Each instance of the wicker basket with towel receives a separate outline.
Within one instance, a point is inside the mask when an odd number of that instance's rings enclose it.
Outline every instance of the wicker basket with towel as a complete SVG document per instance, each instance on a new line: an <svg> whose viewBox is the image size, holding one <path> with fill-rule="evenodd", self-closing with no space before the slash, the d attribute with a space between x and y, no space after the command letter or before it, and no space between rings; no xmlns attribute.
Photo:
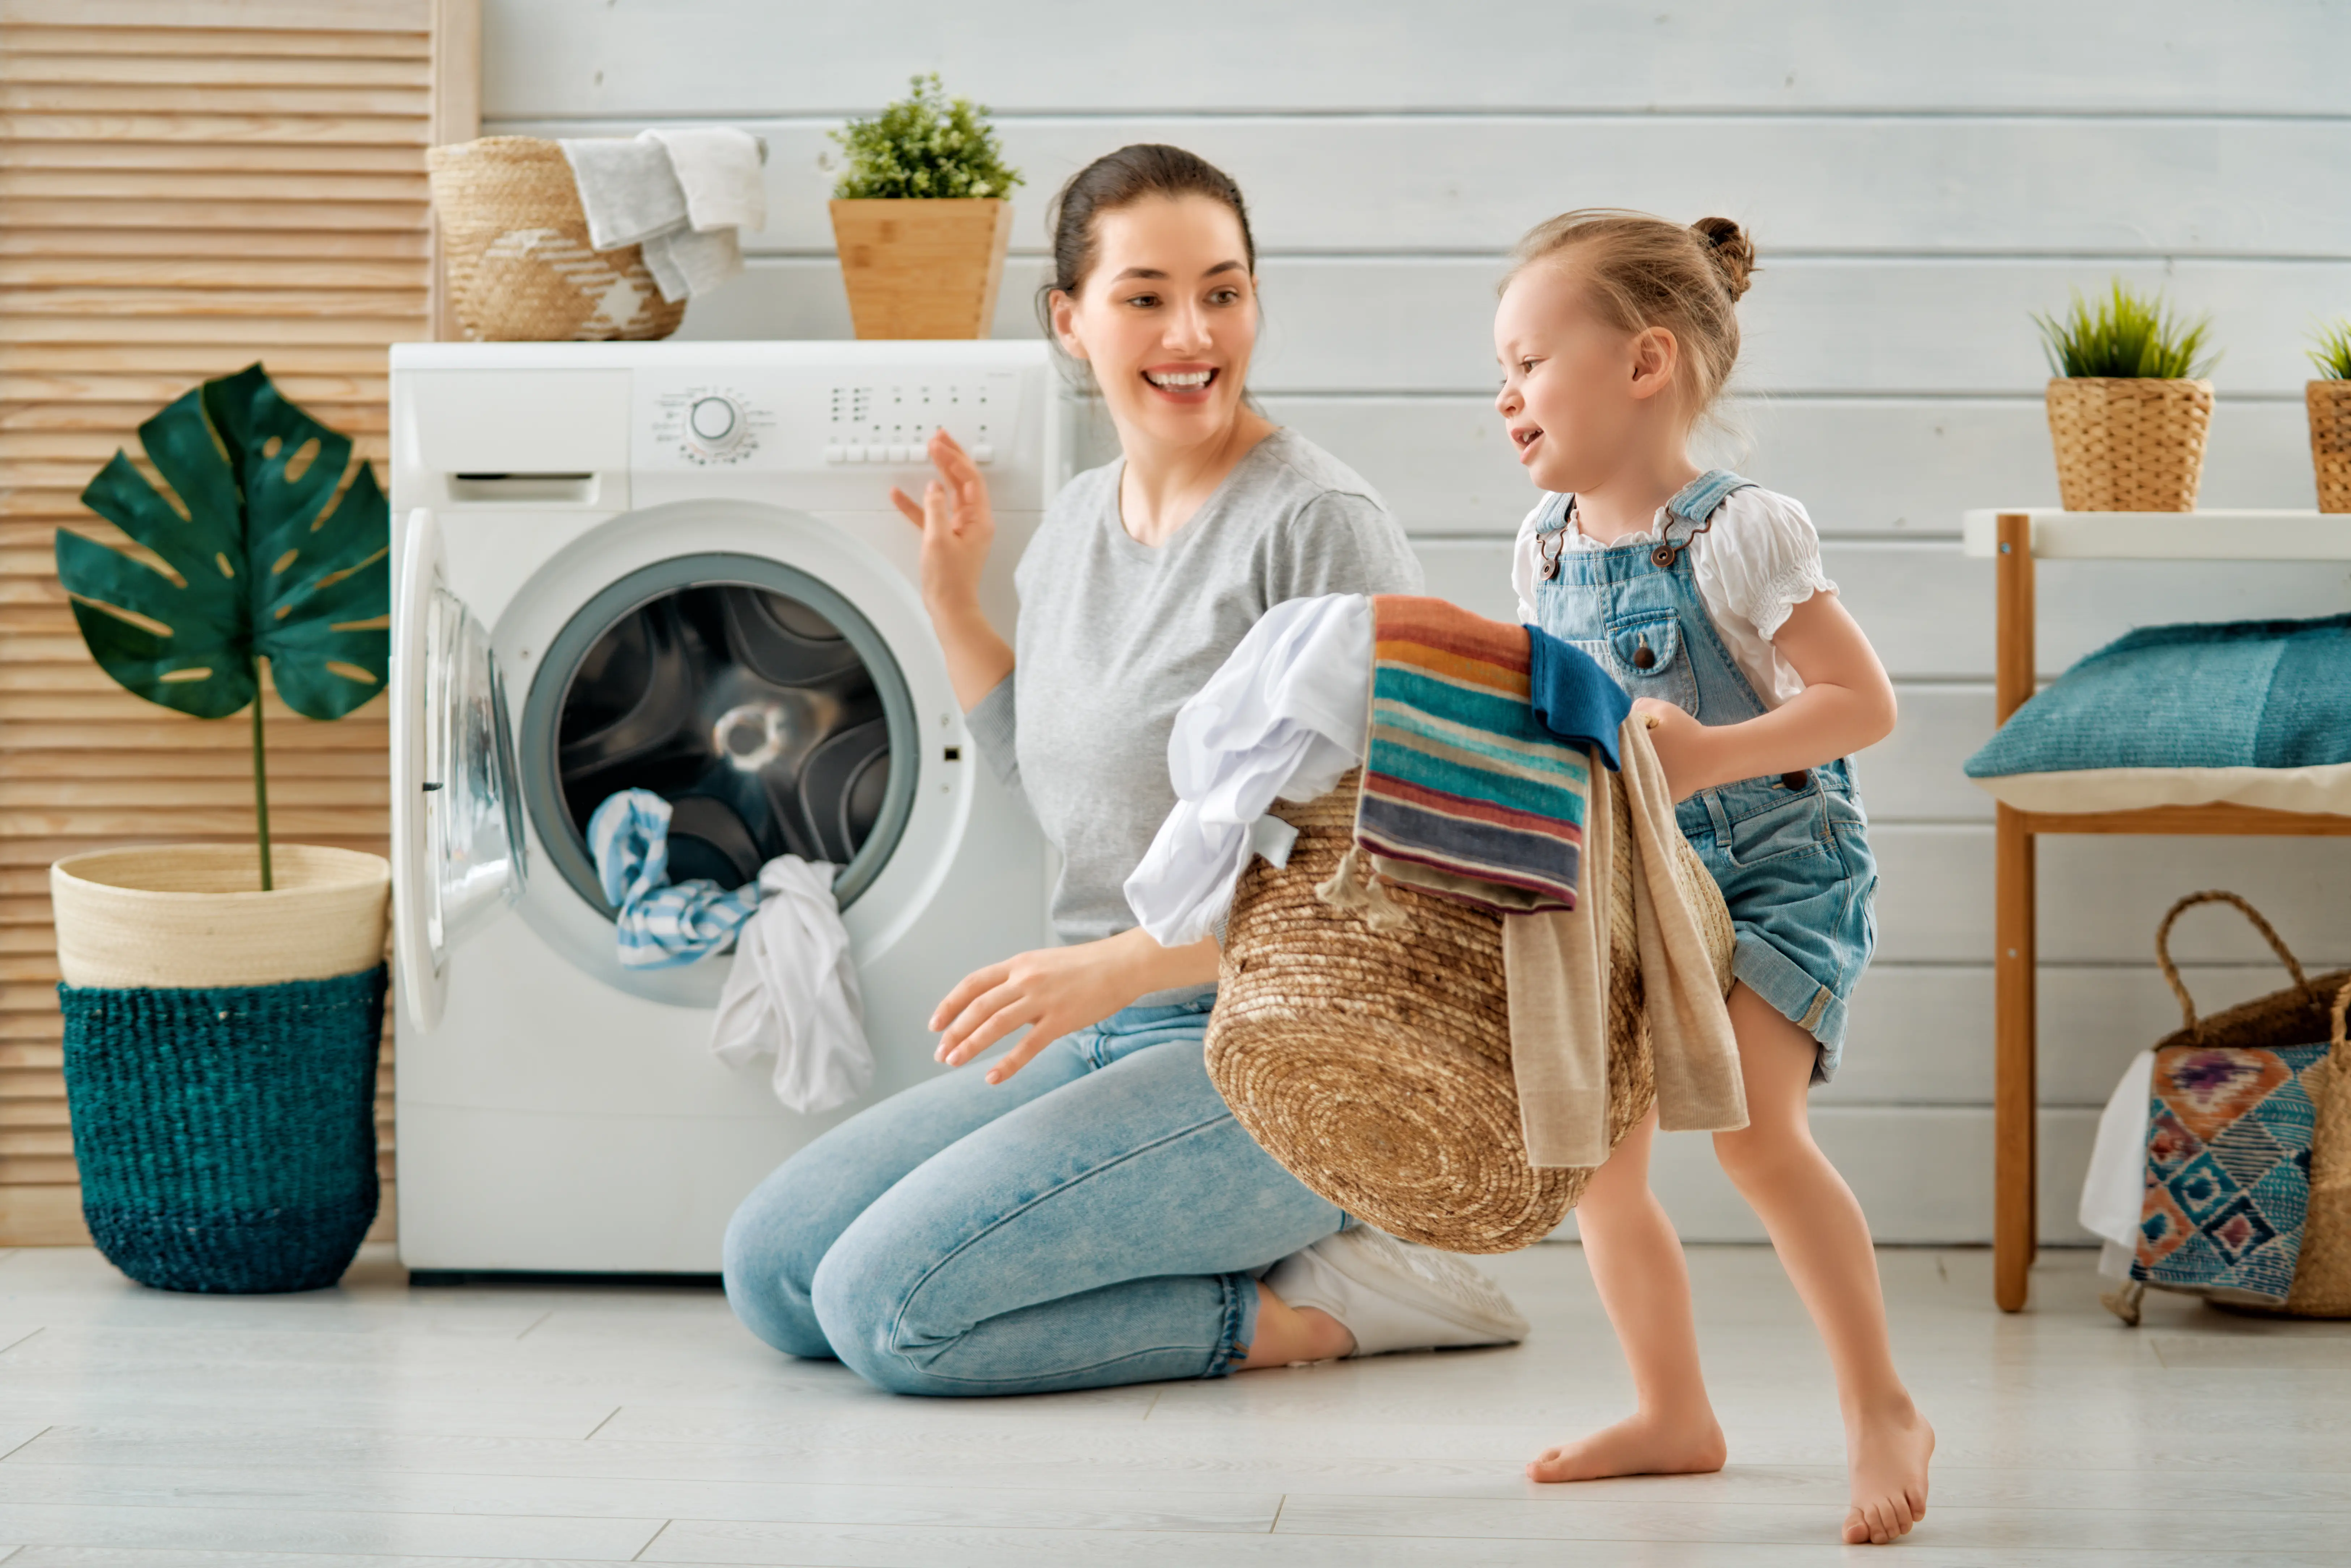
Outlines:
<svg viewBox="0 0 2351 1568"><path fill-rule="evenodd" d="M1245 1129L1307 1186L1390 1234L1457 1252L1502 1252L1555 1229L1615 1142L1656 1103L1666 1129L1743 1126L1744 1096L1726 1009L1735 933L1718 888L1680 834L1661 766L1625 694L1581 652L1432 599L1336 597L1277 606L1178 717L1169 756L1180 801L1127 890L1144 926L1165 944L1195 940L1229 894L1217 1001L1207 1039L1207 1071Z"/></svg>

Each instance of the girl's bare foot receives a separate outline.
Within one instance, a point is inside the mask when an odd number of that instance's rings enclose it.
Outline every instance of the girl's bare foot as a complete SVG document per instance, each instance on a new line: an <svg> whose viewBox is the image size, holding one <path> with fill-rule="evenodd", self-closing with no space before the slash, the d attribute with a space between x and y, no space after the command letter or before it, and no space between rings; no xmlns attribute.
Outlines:
<svg viewBox="0 0 2351 1568"><path fill-rule="evenodd" d="M1667 1419L1644 1411L1577 1441L1547 1449L1526 1467L1529 1479L1542 1482L1566 1482L1631 1475L1708 1473L1721 1469L1727 1458L1722 1430L1708 1409L1688 1416Z"/></svg>
<svg viewBox="0 0 2351 1568"><path fill-rule="evenodd" d="M1905 1396L1898 1404L1847 1421L1851 1500L1842 1539L1849 1544L1886 1544L1907 1533L1925 1513L1928 1489L1928 1464L1936 1441L1931 1427Z"/></svg>

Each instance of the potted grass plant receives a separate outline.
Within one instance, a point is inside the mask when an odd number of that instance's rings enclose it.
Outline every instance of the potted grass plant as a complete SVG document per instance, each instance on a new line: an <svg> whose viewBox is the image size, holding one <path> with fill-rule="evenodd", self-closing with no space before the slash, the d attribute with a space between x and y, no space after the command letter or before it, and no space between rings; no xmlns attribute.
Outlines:
<svg viewBox="0 0 2351 1568"><path fill-rule="evenodd" d="M2309 356L2320 377L2306 383L2305 394L2319 510L2327 513L2351 513L2351 319L2341 319L2317 330Z"/></svg>
<svg viewBox="0 0 2351 1568"><path fill-rule="evenodd" d="M80 853L52 865L68 1096L86 1222L99 1249L131 1278L160 1289L236 1292L316 1289L340 1278L371 1225L379 1200L372 1110L382 1009L389 863L381 856L332 847L274 844L269 837L262 676L298 715L340 718L383 690L388 672L389 507L367 463L352 464L352 444L287 401L257 365L190 391L139 427L145 468L119 451L83 491L82 501L130 538L128 550L66 528L55 539L57 573L89 650L114 681L142 698L202 719L251 714L255 842L134 847Z"/></svg>
<svg viewBox="0 0 2351 1568"><path fill-rule="evenodd" d="M2189 511L2195 509L2212 406L2209 317L2182 322L2158 296L2140 297L2116 278L2106 295L2093 301L2076 292L2064 317L2035 316L2053 372L2045 398L2064 506L2071 511Z"/></svg>
<svg viewBox="0 0 2351 1568"><path fill-rule="evenodd" d="M936 74L914 77L911 94L871 119L856 120L830 134L845 156L830 209L857 339L975 339L988 337L1011 229L1010 190L1023 182L1019 172L1007 166L986 110L963 98L948 99Z"/></svg>

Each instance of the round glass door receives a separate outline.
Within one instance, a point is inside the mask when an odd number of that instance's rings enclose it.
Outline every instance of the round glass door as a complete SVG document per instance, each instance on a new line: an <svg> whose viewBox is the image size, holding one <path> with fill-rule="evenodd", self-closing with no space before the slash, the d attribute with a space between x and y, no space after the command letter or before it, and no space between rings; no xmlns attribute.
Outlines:
<svg viewBox="0 0 2351 1568"><path fill-rule="evenodd" d="M765 862L784 853L836 865L835 894L844 908L872 882L895 845L914 800L918 747L911 696L887 644L847 600L805 572L753 556L704 555L656 563L616 582L572 616L542 659L525 712L521 748L526 800L552 863L591 905L611 914L586 843L584 827L602 801L626 789L649 789L672 805L668 862L673 882L706 878L727 889L753 881Z"/></svg>

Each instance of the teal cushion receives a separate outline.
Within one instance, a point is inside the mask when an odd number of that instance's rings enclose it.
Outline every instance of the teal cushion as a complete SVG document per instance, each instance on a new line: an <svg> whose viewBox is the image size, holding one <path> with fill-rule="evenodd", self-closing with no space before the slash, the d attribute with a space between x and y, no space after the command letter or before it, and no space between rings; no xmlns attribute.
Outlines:
<svg viewBox="0 0 2351 1568"><path fill-rule="evenodd" d="M1971 779L2111 768L2304 768L2351 762L2351 614L2314 620L2173 625L2138 629L2085 657L2020 708L1964 766Z"/></svg>

